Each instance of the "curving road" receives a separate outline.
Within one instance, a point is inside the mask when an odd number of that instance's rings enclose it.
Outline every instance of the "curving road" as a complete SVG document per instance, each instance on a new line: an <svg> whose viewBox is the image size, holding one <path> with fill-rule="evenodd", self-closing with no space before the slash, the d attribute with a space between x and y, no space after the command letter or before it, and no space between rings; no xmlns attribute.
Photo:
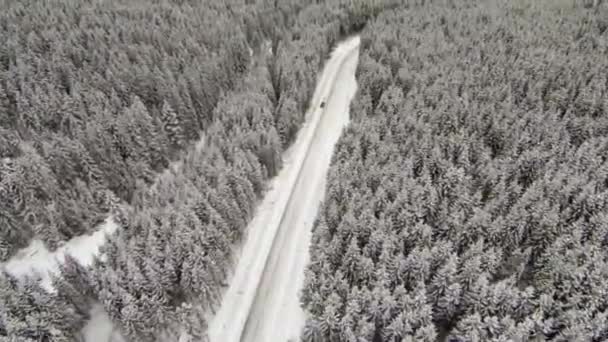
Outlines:
<svg viewBox="0 0 608 342"><path fill-rule="evenodd" d="M338 45L327 63L317 86L308 118L286 160L284 168L273 182L248 229L248 235L233 278L223 298L222 305L211 322L209 329L210 342L274 342L297 341L306 318L299 305L299 292L303 283L304 269L308 261L308 251L313 223L325 190L325 181L334 146L349 118L348 108L357 88L355 74L358 58L359 37L354 37ZM326 102L322 109L321 102Z"/></svg>

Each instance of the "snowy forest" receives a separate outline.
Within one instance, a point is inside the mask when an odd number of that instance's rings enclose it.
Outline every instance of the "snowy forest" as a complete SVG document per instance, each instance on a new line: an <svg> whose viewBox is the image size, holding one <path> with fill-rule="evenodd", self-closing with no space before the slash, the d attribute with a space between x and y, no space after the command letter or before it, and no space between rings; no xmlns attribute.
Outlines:
<svg viewBox="0 0 608 342"><path fill-rule="evenodd" d="M301 299L309 315L302 341L606 341L608 337L608 90L608 6L598 1L542 1L434 1L384 11L363 30L357 77L360 89L351 106L352 122L337 144L329 173L325 201L315 223L304 292Z"/></svg>
<svg viewBox="0 0 608 342"><path fill-rule="evenodd" d="M6 261L35 238L53 251L71 238L93 231L109 214L121 225L89 268L68 256L53 280L53 292L40 286L39 275L19 280L4 271L0 278L0 341L76 341L94 303L100 303L128 341L177 340L180 328L197 341L205 337L206 313L215 309L233 257L232 253L268 181L281 166L281 154L297 133L316 82L316 76L334 43L362 27L379 6L353 1L195 0L113 1L80 0L22 1L0 0L0 261Z"/></svg>
<svg viewBox="0 0 608 342"><path fill-rule="evenodd" d="M0 342L80 341L93 306L100 304L126 341L176 341L185 334L193 341L205 341L210 314L217 310L246 227L272 178L281 168L281 155L293 142L303 121L322 66L337 42L356 32L362 37L357 75L358 90L351 106L351 121L334 150L324 200L315 222L301 301L307 316L302 342L499 341L603 341L608 339L608 47L608 0L137 0L0 0L0 263L8 261L36 239L53 252L73 238L95 231L109 216L120 226L88 267L69 256L52 277L52 291L41 285L41 274L19 279L2 270L0 274Z"/></svg>

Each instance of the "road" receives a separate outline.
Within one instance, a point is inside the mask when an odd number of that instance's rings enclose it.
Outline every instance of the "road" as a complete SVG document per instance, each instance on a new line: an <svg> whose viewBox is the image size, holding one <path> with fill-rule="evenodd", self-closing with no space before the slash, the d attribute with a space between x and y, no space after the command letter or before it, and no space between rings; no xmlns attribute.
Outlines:
<svg viewBox="0 0 608 342"><path fill-rule="evenodd" d="M248 229L248 236L229 287L223 298L222 305L211 322L209 329L210 342L274 342L297 341L306 318L299 304L299 292L303 283L304 269L308 261L308 251L313 223L325 190L325 181L334 146L349 118L348 107L356 91L355 72L358 60L359 37L346 40L337 47L325 67L316 89L307 121L301 130L287 159L286 164L272 184ZM321 108L321 101L326 104Z"/></svg>

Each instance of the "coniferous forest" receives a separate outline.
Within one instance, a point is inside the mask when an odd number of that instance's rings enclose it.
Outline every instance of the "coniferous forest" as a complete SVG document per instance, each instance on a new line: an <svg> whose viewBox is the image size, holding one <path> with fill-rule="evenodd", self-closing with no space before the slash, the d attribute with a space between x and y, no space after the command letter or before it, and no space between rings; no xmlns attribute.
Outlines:
<svg viewBox="0 0 608 342"><path fill-rule="evenodd" d="M384 11L364 29L357 75L359 90L350 108L353 121L335 148L324 203L315 224L302 301L309 315L303 341L604 341L608 339L608 83L608 6L597 1L429 1Z"/></svg>
<svg viewBox="0 0 608 342"><path fill-rule="evenodd" d="M85 268L69 256L53 280L54 293L43 288L35 276L21 281L4 272L0 278L0 341L76 341L94 303L100 303L128 341L177 340L180 328L197 341L205 336L207 312L215 310L233 257L231 248L238 243L268 180L281 166L281 153L293 141L315 87L317 74L335 42L360 28L377 6L347 1L256 1L92 0L0 1L0 261L6 261L35 238L52 251L71 238L94 231L109 214L121 225L91 267ZM172 162L179 162L180 167L169 167Z"/></svg>
<svg viewBox="0 0 608 342"><path fill-rule="evenodd" d="M4 271L0 275L0 341L79 341L93 305L100 304L127 341L177 341L184 332L194 341L205 341L209 314L217 310L237 248L270 179L281 167L281 154L291 145L303 121L320 71L336 42L356 32L361 35L357 93L351 105L351 121L335 148L323 203L316 219L301 301L308 317L302 336L303 342L346 341L603 341L608 339L608 31L608 2L599 0L222 0L0 0L0 263L9 260L35 239L54 251L72 238L93 232L110 216L120 225L89 268L68 256L52 280L54 292L42 287L37 276L19 280Z"/></svg>

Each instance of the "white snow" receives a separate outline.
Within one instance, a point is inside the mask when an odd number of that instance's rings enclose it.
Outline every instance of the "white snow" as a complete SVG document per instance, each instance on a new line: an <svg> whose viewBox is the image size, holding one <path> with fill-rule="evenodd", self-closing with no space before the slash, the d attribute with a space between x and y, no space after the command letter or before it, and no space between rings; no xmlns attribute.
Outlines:
<svg viewBox="0 0 608 342"><path fill-rule="evenodd" d="M99 249L105 241L106 234L111 235L117 228L116 224L110 216L100 226L98 230L89 235L84 235L73 238L53 252L49 251L40 240L34 239L30 243L26 248L22 249L8 261L2 265L8 273L18 278L37 273L42 276L42 280L41 285L50 292L54 291L51 281L51 273L55 273L59 272L59 263L63 263L66 254L69 254L77 260L82 266L89 266L92 262Z"/></svg>
<svg viewBox="0 0 608 342"><path fill-rule="evenodd" d="M82 330L84 341L89 342L125 342L125 339L120 335L119 331L115 329L109 317L101 304L95 304L91 310L91 318Z"/></svg>
<svg viewBox="0 0 608 342"><path fill-rule="evenodd" d="M225 294L220 308L210 323L209 336L211 342L266 341L285 341L298 338L305 319L299 304L299 292L302 284L304 268L308 261L308 249L313 221L324 193L326 175L334 146L348 120L348 106L356 91L355 71L358 59L359 36L345 41L336 48L325 67L312 100L312 107L283 168L277 177L271 181L271 187L247 229L247 237L232 280ZM320 108L321 102L326 102L324 109Z"/></svg>
<svg viewBox="0 0 608 342"><path fill-rule="evenodd" d="M108 217L94 233L73 238L53 252L49 251L40 240L34 239L26 248L22 249L9 260L1 266L10 274L17 278L21 278L36 273L42 275L41 284L48 292L54 292L55 290L52 284L51 275L59 272L59 264L63 262L66 254L70 255L83 266L89 266L98 252L100 247L105 243L106 235L111 235L118 227L111 217ZM91 318L83 329L84 342L124 342L118 331L114 331L112 323L100 304L95 304L91 310Z"/></svg>

